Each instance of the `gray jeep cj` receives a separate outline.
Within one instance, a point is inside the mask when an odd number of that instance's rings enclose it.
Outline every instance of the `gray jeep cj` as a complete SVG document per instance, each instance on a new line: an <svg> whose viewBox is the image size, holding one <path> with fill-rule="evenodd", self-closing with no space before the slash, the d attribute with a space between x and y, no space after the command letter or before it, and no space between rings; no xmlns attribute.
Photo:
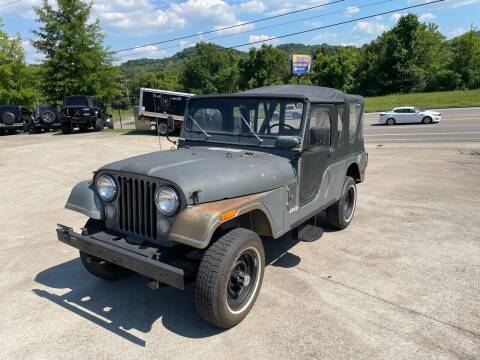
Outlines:
<svg viewBox="0 0 480 360"><path fill-rule="evenodd" d="M359 96L345 94L337 90L312 86L272 86L234 94L192 97L188 103L177 150L150 153L105 165L95 172L93 178L75 186L65 207L90 217L80 234L61 224L57 230L58 239L80 250L81 261L89 272L103 279L112 280L124 277L133 271L148 277L150 286L156 288L162 283L183 289L186 281L195 280L195 302L199 313L207 321L217 326L227 328L238 324L249 313L260 291L265 267L265 254L260 236L279 238L289 231L300 240L313 241L321 236L321 229L315 224L316 215L325 210L328 223L338 229L344 229L352 222L357 196L356 184L363 182L367 162L362 131L364 100Z"/></svg>

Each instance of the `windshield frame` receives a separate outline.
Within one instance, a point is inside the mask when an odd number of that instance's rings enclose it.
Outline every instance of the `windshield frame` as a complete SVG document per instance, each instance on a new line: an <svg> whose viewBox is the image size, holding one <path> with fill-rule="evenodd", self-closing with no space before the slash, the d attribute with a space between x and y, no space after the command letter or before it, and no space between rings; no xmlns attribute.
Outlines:
<svg viewBox="0 0 480 360"><path fill-rule="evenodd" d="M259 139L270 139L275 140L280 136L295 136L303 139L303 130L305 126L306 116L308 114L307 107L308 103L307 99L299 97L269 96L231 96L213 95L211 96L199 96L190 98L186 107L182 129L188 135L200 134L204 137L204 131L212 136L217 135L223 138L227 137L239 139L244 138L253 138L256 142ZM285 123L285 116L288 104L297 103L302 105L299 121L299 126L295 134L283 134L279 133L271 134L264 134L258 132L264 125L255 124L259 128L253 129L254 124L247 121L248 124L252 126L252 129L242 131L244 124L247 128L251 128L244 123L245 119L240 119L241 127L239 130L231 129L231 131L223 131L207 128L202 125L200 130L190 119L196 110L203 107L196 104L204 104L204 108L208 108L207 104L214 104L217 102L224 105L226 101L233 101L232 107L240 106L242 103L258 103L257 109L263 108L263 112L267 103L276 104L267 123L274 124L280 122ZM278 106L283 110L283 114L278 121L273 118L274 114ZM257 112L256 116L257 122L260 110L256 110L250 109ZM221 121L231 121L231 119L224 120L223 117ZM205 140L212 140L210 137Z"/></svg>

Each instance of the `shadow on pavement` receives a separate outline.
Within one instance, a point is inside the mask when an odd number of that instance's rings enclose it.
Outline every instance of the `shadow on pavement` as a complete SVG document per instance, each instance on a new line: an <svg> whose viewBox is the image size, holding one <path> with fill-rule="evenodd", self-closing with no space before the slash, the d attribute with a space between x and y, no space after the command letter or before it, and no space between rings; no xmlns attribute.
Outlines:
<svg viewBox="0 0 480 360"><path fill-rule="evenodd" d="M37 274L35 281L43 286L54 289L71 289L62 296L44 289L32 289L35 294L56 304L137 345L145 346L146 341L128 330L135 330L145 334L150 332L154 323L160 318L165 328L179 335L191 338L203 338L213 336L225 331L214 327L202 320L197 313L194 304L194 284L187 284L184 291L179 290L166 286L154 291L147 287L147 279L139 275L133 275L118 281L110 282L95 278L86 271L78 258L52 267ZM288 252L298 243L289 233L277 240L269 238L263 239L266 253L266 264L272 266L290 268L300 264L301 258Z"/></svg>
<svg viewBox="0 0 480 360"><path fill-rule="evenodd" d="M156 321L161 318L164 326L171 331L183 336L193 338L207 337L217 334L222 331L203 321L196 313L193 302L193 288L191 284L186 286L185 291L178 290L170 287L162 287L157 292L147 287L147 279L139 275L133 275L118 281L110 282L95 278L84 269L78 258L50 268L41 272L36 276L35 281L45 286L56 289L72 289L64 295L57 295L47 290L37 289L32 290L36 295L49 300L70 311L137 345L145 346L145 340L128 331L133 329L143 333L148 333Z"/></svg>

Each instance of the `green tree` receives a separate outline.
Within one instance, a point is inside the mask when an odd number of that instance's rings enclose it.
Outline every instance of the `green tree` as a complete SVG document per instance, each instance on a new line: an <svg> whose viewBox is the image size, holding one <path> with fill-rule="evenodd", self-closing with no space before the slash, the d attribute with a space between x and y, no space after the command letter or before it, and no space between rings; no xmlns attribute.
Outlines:
<svg viewBox="0 0 480 360"><path fill-rule="evenodd" d="M21 41L18 37L9 37L8 34L2 31L3 24L0 21L0 103L11 105L22 105L31 107L35 101L35 91L29 80L31 76L31 69L26 65L24 57L24 52Z"/></svg>
<svg viewBox="0 0 480 360"><path fill-rule="evenodd" d="M248 89L265 86L281 84L285 83L289 78L290 73L288 56L285 52L275 48L270 45L263 44L259 49L254 48L250 49L248 58L244 60L242 59L239 64L241 74L240 79L240 88L244 89Z"/></svg>
<svg viewBox="0 0 480 360"><path fill-rule="evenodd" d="M474 27L468 32L450 41L449 46L451 53L450 63L447 65L448 69L460 75L463 86L471 89L480 87L480 39L476 33Z"/></svg>
<svg viewBox="0 0 480 360"><path fill-rule="evenodd" d="M356 74L361 58L360 51L352 46L339 48L335 54L330 54L321 50L316 54L312 68L313 72L312 78L312 82L317 85L331 87L339 89L345 92L351 92L356 86Z"/></svg>
<svg viewBox="0 0 480 360"><path fill-rule="evenodd" d="M183 90L183 89L179 82L179 76L178 72L171 70L164 70L159 72L147 71L140 71L133 73L128 83L129 87L129 91L132 97L139 97L140 88L144 87L158 89L174 91L179 91Z"/></svg>
<svg viewBox="0 0 480 360"><path fill-rule="evenodd" d="M190 92L198 94L207 93L212 93L235 92L238 88L238 83L239 75L237 55L230 49L224 49L220 50L216 45L209 43L200 43L195 46L195 50L189 58L184 62L180 76L180 80L184 87L184 90Z"/></svg>
<svg viewBox="0 0 480 360"><path fill-rule="evenodd" d="M364 90L366 95L377 95L389 93L403 93L424 90L429 77L441 68L441 45L444 38L436 25L419 22L417 15L410 14L401 17L396 26L389 31L385 32L374 41L366 46L359 69L359 88Z"/></svg>
<svg viewBox="0 0 480 360"><path fill-rule="evenodd" d="M79 0L57 0L58 8L54 8L47 0L43 0L42 6L35 8L37 21L42 24L39 30L33 31L37 38L32 43L39 51L45 55L45 59L42 73L44 94L49 101L60 101L64 96L77 94L88 95L95 95L104 100L108 100L119 93L119 85L116 81L119 72L112 64L113 60L112 53L103 47L104 35L101 30L98 19L91 23L92 4Z"/></svg>

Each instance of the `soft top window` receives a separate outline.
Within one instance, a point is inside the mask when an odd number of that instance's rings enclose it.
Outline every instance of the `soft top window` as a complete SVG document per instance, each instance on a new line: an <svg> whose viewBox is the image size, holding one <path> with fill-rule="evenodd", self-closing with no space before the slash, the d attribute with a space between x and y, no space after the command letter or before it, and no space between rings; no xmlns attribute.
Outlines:
<svg viewBox="0 0 480 360"><path fill-rule="evenodd" d="M20 108L17 106L3 106L1 107L0 108L0 113L10 112L16 115L18 115L20 112Z"/></svg>
<svg viewBox="0 0 480 360"><path fill-rule="evenodd" d="M65 106L88 106L88 101L86 97L82 96L71 96L65 98Z"/></svg>
<svg viewBox="0 0 480 360"><path fill-rule="evenodd" d="M349 108L349 141L352 145L354 143L359 125L361 126L361 120L363 115L362 110L362 104L355 102L351 102Z"/></svg>

